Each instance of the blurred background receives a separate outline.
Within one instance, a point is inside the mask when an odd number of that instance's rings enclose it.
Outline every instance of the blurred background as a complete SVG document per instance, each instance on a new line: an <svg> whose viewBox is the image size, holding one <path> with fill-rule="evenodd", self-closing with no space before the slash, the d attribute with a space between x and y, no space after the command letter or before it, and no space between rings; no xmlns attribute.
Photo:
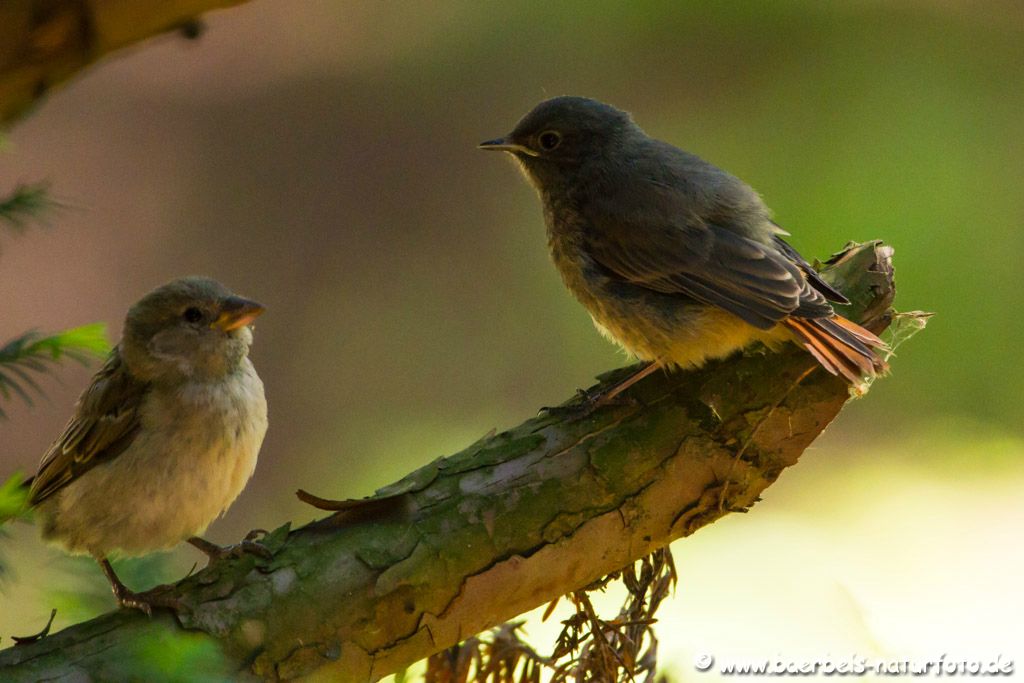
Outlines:
<svg viewBox="0 0 1024 683"><path fill-rule="evenodd" d="M694 670L693 658L710 653L721 662L747 657L990 657L1002 654L1024 668L1021 634L1024 512L1024 405L1020 292L1024 289L1024 9L1018 0L871 0L702 3L522 2L284 3L257 1L207 16L207 30L197 42L168 35L106 61L52 96L10 132L0 162L2 188L46 178L63 207L24 236L0 235L0 342L33 327L49 331L105 320L115 342L126 307L150 289L180 274L208 274L269 307L259 322L253 356L267 389L272 423L253 482L207 537L227 544L253 528L306 522L315 516L292 495L300 487L334 498L362 497L438 456L457 451L492 428L515 425L624 361L564 289L547 256L540 205L511 163L475 150L476 142L506 133L537 101L560 94L590 95L630 111L644 128L733 172L759 190L805 256L824 258L850 240L884 239L895 248L899 308L937 311L927 330L899 349L892 375L851 405L749 515L734 515L673 546L681 578L677 596L661 610L662 662L680 680L716 680ZM59 628L115 605L98 568L43 547L33 528L18 523L4 542L0 635L34 633L57 604ZM59 431L92 370L68 365L43 382L48 398L31 408L8 400L0 427L0 475L30 470ZM173 580L200 558L189 547L133 565L137 576ZM526 630L542 650L553 627L530 622Z"/></svg>

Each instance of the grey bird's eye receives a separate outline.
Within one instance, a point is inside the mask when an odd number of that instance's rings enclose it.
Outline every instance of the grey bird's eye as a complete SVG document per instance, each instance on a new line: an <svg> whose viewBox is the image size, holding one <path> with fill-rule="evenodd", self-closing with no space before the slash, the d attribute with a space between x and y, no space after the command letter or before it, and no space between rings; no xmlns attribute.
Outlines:
<svg viewBox="0 0 1024 683"><path fill-rule="evenodd" d="M198 308L194 307L189 307L183 312L183 317L187 322L191 323L195 323L200 321L203 317L202 312Z"/></svg>
<svg viewBox="0 0 1024 683"><path fill-rule="evenodd" d="M542 149L546 151L551 151L558 147L563 137L557 132L552 130L553 131L545 131L538 136L538 141Z"/></svg>

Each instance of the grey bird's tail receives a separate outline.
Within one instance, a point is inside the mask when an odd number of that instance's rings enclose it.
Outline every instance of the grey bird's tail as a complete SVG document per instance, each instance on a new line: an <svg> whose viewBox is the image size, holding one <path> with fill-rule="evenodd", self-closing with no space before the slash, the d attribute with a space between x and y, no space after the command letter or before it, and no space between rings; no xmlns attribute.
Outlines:
<svg viewBox="0 0 1024 683"><path fill-rule="evenodd" d="M888 371L888 365L878 352L889 350L884 341L868 330L839 315L833 315L828 317L814 318L788 318L783 323L796 336L799 343L830 373L842 377L852 385L860 387L865 380L869 380Z"/></svg>

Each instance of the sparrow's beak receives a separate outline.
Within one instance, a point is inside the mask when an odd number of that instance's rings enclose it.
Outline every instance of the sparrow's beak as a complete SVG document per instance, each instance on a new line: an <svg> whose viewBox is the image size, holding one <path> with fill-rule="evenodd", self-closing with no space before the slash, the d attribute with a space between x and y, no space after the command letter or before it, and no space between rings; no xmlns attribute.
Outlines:
<svg viewBox="0 0 1024 683"><path fill-rule="evenodd" d="M539 156L537 152L524 145L513 142L507 137L495 139L483 142L478 145L478 149L489 151L499 151L524 154L535 157Z"/></svg>
<svg viewBox="0 0 1024 683"><path fill-rule="evenodd" d="M230 295L221 302L221 312L212 326L224 332L230 332L249 324L265 311L265 307L257 302Z"/></svg>

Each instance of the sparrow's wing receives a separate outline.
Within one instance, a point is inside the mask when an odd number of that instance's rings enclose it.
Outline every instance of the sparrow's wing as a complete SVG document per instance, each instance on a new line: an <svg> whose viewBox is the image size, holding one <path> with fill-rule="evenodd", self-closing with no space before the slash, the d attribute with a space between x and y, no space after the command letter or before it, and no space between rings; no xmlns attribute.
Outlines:
<svg viewBox="0 0 1024 683"><path fill-rule="evenodd" d="M645 197L650 200L644 210L628 210L644 200L643 194L634 193L624 209L621 201L616 210L595 212L589 220L591 230L584 235L585 247L594 260L614 276L636 286L667 294L681 294L731 312L755 327L768 329L792 314L808 318L828 317L833 311L824 296L810 285L800 266L770 240L763 242L748 238L728 224L728 217L719 216L707 221L693 214L675 192L657 188Z"/></svg>
<svg viewBox="0 0 1024 683"><path fill-rule="evenodd" d="M133 378L124 365L119 350L115 348L104 365L94 376L90 385L80 397L74 414L62 434L51 446L43 458L38 471L31 484L29 500L31 505L38 504L97 464L118 456L130 445L140 426L140 407L147 386Z"/></svg>

